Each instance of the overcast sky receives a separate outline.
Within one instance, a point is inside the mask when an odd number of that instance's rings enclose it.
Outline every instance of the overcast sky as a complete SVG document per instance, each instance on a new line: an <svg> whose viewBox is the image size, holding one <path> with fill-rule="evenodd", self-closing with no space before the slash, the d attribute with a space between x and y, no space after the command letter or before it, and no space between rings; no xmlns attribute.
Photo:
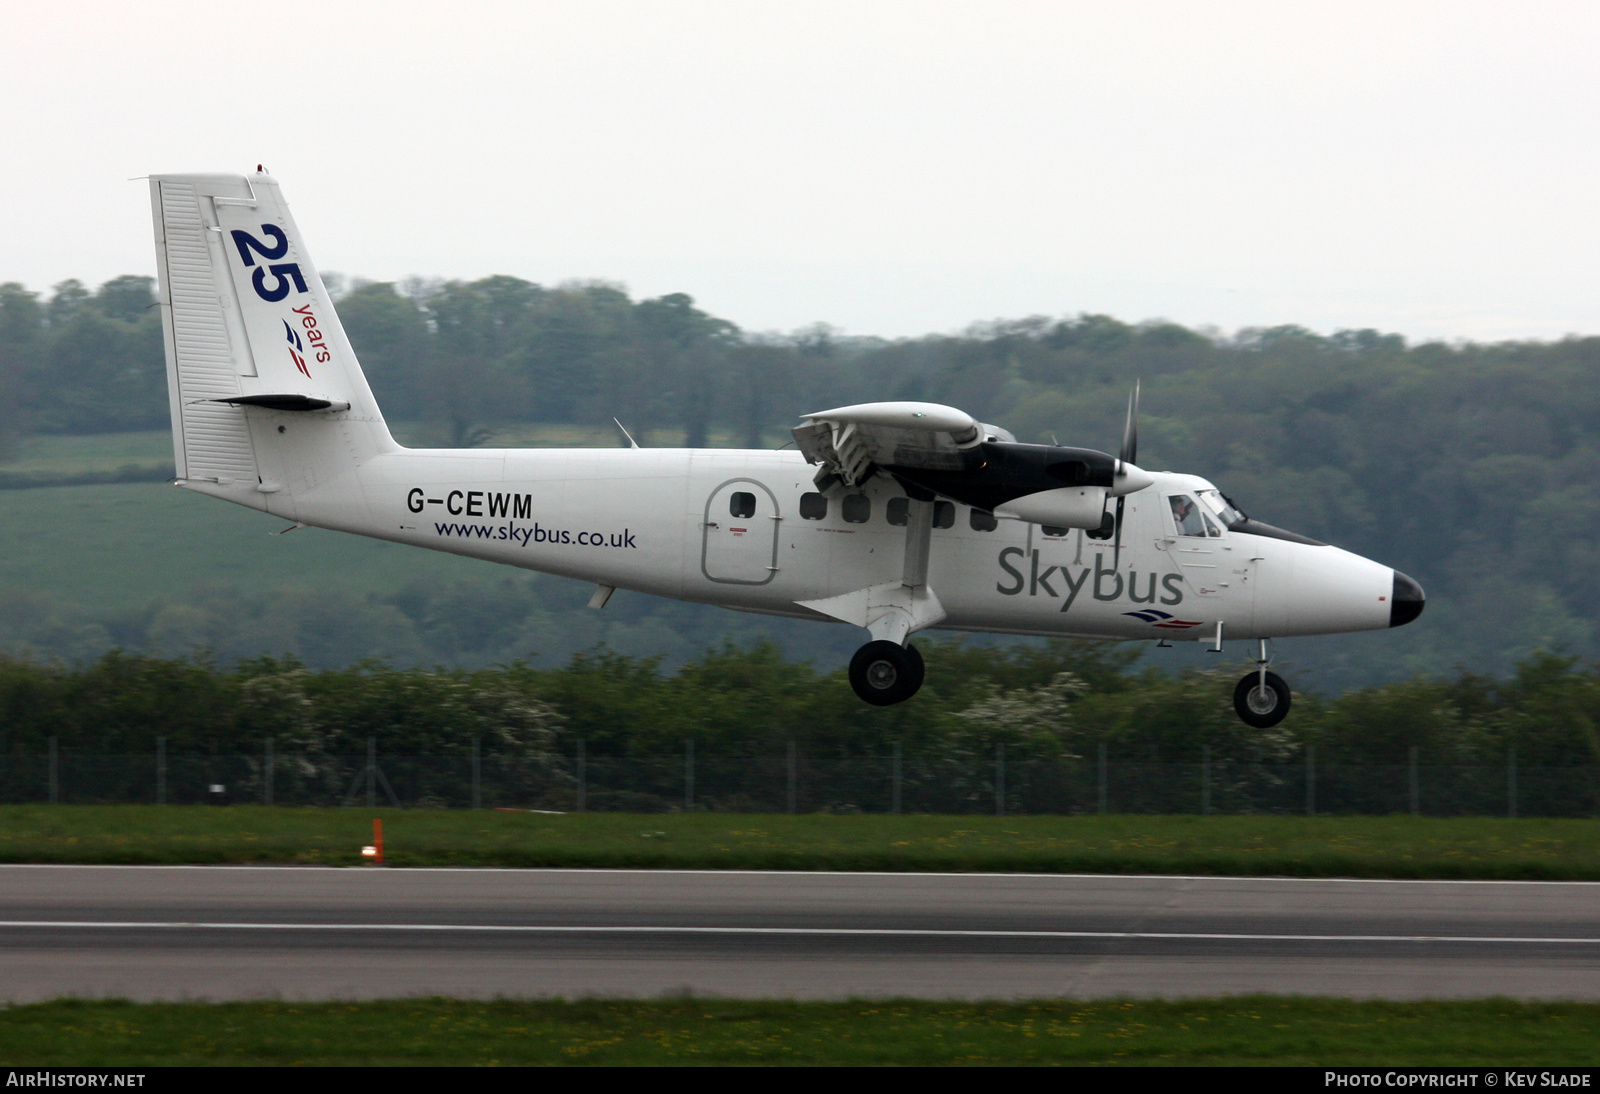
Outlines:
<svg viewBox="0 0 1600 1094"><path fill-rule="evenodd" d="M43 289L60 280L154 271L145 173L269 169L281 180L319 267L369 278L518 276L546 284L593 277L623 282L638 296L681 291L749 330L788 330L823 320L854 334L914 335L996 318L1091 311L1225 328L1296 322L1320 331L1367 326L1423 337L1490 339L1600 333L1596 232L1600 202L1600 6L1592 3L1089 3L683 0L481 3L224 2L88 3L0 0L5 59L0 65L0 278Z"/></svg>

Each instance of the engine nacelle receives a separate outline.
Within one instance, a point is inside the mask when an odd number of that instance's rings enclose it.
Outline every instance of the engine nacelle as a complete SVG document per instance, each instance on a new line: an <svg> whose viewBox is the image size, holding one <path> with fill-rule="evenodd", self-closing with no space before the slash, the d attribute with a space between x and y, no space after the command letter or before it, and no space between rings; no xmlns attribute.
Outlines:
<svg viewBox="0 0 1600 1094"><path fill-rule="evenodd" d="M1054 488L1020 496L1005 502L994 510L996 516L1007 517L1053 527L1095 529L1101 527L1106 504L1107 488L1099 486Z"/></svg>

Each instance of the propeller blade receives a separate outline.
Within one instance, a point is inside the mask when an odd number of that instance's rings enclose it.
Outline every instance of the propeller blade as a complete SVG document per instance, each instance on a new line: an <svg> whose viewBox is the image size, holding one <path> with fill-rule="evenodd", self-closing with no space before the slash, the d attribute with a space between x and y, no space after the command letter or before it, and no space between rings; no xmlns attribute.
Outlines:
<svg viewBox="0 0 1600 1094"><path fill-rule="evenodd" d="M1136 380L1135 388L1130 394L1127 416L1121 445L1120 458L1123 463L1137 464L1137 417L1140 389L1140 381Z"/></svg>
<svg viewBox="0 0 1600 1094"><path fill-rule="evenodd" d="M1123 469L1137 463L1137 416L1140 391L1140 381L1136 379L1135 387L1130 394L1118 469L1119 477L1128 473ZM1117 496L1114 526L1114 570L1120 571L1120 551L1125 499L1120 492Z"/></svg>

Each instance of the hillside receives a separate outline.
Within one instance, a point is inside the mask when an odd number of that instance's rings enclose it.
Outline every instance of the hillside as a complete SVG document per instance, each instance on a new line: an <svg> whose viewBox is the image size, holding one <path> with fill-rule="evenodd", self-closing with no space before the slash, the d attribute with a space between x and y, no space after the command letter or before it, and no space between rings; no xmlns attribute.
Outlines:
<svg viewBox="0 0 1600 1094"><path fill-rule="evenodd" d="M1390 634L1283 644L1305 683L1327 689L1466 665L1499 673L1538 647L1596 657L1600 507L1593 485L1600 463L1600 338L1543 343L1416 345L1371 330L1318 335L1294 326L1223 334L1093 316L996 322L958 334L893 341L847 337L822 325L788 335L752 335L701 311L682 293L638 302L611 284L543 287L503 276L475 282L345 286L338 305L382 404L416 442L612 444L611 414L652 443L776 446L799 412L877 397L954 403L1027 439L1113 448L1128 388L1144 381L1140 464L1207 475L1252 516L1347 547L1411 573L1429 592L1428 612L1418 624ZM598 638L677 659L719 636L771 635L792 653L837 657L852 641L827 627L773 623L632 597L598 621L569 609L583 600L582 588L442 558L383 561L383 545L321 545L336 538L307 530L278 541L242 531L247 514L184 512L158 485L166 402L148 278L128 277L91 291L66 282L47 301L13 284L0 289L0 378L15 395L0 426L0 487L80 481L97 484L5 491L2 643L73 657L111 641L168 650L197 642L232 657L281 642L320 664L339 655L309 638L326 625L285 623L285 612L312 618L334 604L371 618L371 641L350 635L336 649L463 664L527 653L557 656ZM231 537L229 550L206 554L207 530ZM198 553L183 566L166 566L192 543Z"/></svg>

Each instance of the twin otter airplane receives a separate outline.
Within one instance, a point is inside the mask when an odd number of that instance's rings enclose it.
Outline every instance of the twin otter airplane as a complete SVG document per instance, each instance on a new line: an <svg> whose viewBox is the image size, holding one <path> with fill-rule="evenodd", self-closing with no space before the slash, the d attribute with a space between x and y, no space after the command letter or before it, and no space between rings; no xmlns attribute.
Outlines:
<svg viewBox="0 0 1600 1094"><path fill-rule="evenodd" d="M406 449L393 440L275 180L259 169L254 175L153 175L151 185L178 485L296 522L474 557L595 583L591 607L602 608L616 587L763 614L855 624L871 636L850 663L851 686L868 704L887 705L910 699L924 681L923 659L907 639L924 628L1113 639L1204 640L1220 651L1224 638L1257 639L1257 668L1239 682L1233 699L1240 718L1256 727L1274 726L1289 712L1290 689L1268 666L1266 638L1389 628L1417 618L1425 598L1415 580L1366 558L1248 518L1206 479L1136 467L1135 391L1119 456L1082 448L1025 444L953 407L915 402L870 403L805 415L794 431L798 450L610 449Z"/></svg>

